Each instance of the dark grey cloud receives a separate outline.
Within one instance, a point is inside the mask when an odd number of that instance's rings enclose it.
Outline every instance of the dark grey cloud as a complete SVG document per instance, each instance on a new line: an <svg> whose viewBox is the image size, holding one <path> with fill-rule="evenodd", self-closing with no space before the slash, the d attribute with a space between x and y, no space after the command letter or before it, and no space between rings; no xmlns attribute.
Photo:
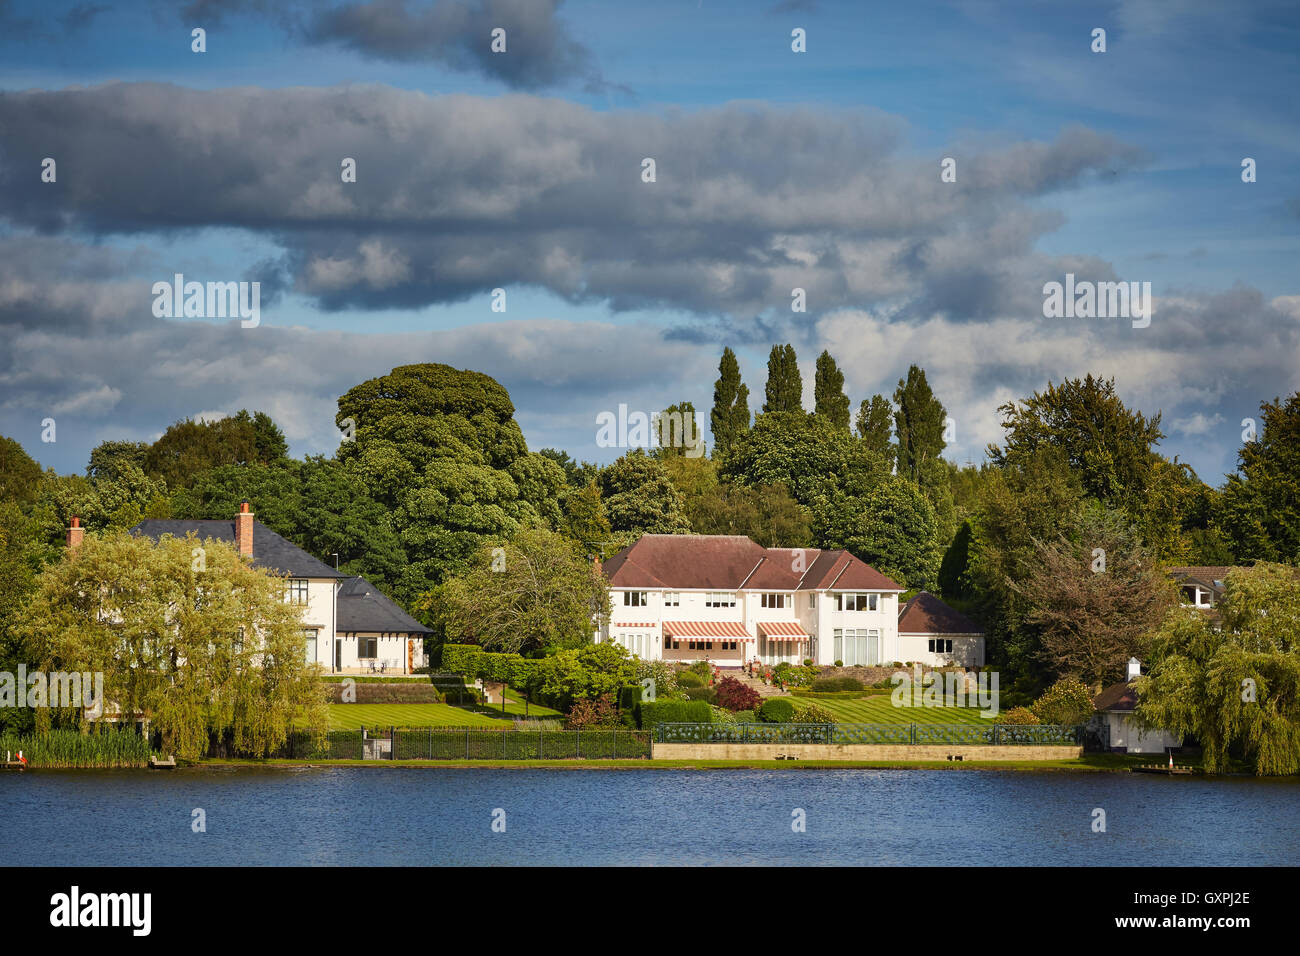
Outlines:
<svg viewBox="0 0 1300 956"><path fill-rule="evenodd" d="M285 251L276 268L325 309L405 307L455 301L510 285L541 286L573 302L602 302L617 310L663 307L734 318L789 308L792 288L805 289L811 313L881 301L909 301L973 318L991 314L1000 282L1023 271L1039 235L1058 226L1061 217L1033 200L1140 161L1131 148L1109 136L1076 126L1045 142L1012 143L961 153L958 183L940 183L938 157L911 157L903 151L904 126L897 118L872 110L832 111L738 103L691 112L597 111L563 101L516 94L496 98L436 96L382 87L199 91L158 84L114 84L87 89L0 93L0 200L9 223L46 232L73 230L99 235L234 226L271 236ZM58 184L35 181L44 156L59 160ZM357 159L358 183L340 182L341 158ZM642 161L655 159L657 182L642 182Z"/></svg>

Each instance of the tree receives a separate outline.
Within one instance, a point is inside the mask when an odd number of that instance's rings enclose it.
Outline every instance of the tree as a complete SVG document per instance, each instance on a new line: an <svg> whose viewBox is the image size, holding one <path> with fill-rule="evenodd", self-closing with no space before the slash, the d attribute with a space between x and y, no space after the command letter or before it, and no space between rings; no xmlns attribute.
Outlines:
<svg viewBox="0 0 1300 956"><path fill-rule="evenodd" d="M768 361L768 375L765 392L765 403L762 410L765 413L802 413L802 380L793 346L787 344L783 346L773 346Z"/></svg>
<svg viewBox="0 0 1300 956"><path fill-rule="evenodd" d="M42 471L38 463L29 456L18 442L0 435L0 501L10 501L25 505L34 503L39 494Z"/></svg>
<svg viewBox="0 0 1300 956"><path fill-rule="evenodd" d="M560 526L563 533L578 543L586 553L593 554L598 553L602 545L609 541L612 529L605 510L599 486L593 480L584 488L570 490L564 497L561 504L564 516Z"/></svg>
<svg viewBox="0 0 1300 956"><path fill-rule="evenodd" d="M719 376L714 386L714 400L710 418L712 439L714 443L713 454L717 457L724 456L750 426L750 413L748 405L749 390L743 383L736 355L730 347L725 347L719 365Z"/></svg>
<svg viewBox="0 0 1300 956"><path fill-rule="evenodd" d="M634 449L613 463L601 473L600 486L606 513L613 531L628 531L636 534L653 533L668 534L689 532L690 528L684 513L682 499L672 482L663 463L647 455L640 449Z"/></svg>
<svg viewBox="0 0 1300 956"><path fill-rule="evenodd" d="M549 456L529 455L507 391L488 375L431 363L404 366L355 386L339 399L336 425L354 425L354 440L341 443L337 456L362 479L372 497L392 514L391 522L409 562L402 573L404 594L422 593L450 575L466 569L483 544L512 536L520 528L558 520L558 492L564 483L564 470Z"/></svg>
<svg viewBox="0 0 1300 956"><path fill-rule="evenodd" d="M179 519L233 520L243 500L248 500L257 520L275 532L302 545L297 536L301 529L301 463L290 458L275 465L220 465L193 477L188 485L175 492L171 499L171 514Z"/></svg>
<svg viewBox="0 0 1300 956"><path fill-rule="evenodd" d="M577 700L594 700L607 695L613 698L620 688L634 683L636 671L635 660L623 646L607 642L598 644L587 643L579 648L562 649L542 660L529 676L528 685L529 695L568 712Z"/></svg>
<svg viewBox="0 0 1300 956"><path fill-rule="evenodd" d="M21 608L34 587L37 573L41 567L43 555L37 522L14 500L0 499L0 673L16 674L19 663L26 663L18 628L24 617ZM33 713L30 708L0 707L0 730L27 731L31 729Z"/></svg>
<svg viewBox="0 0 1300 956"><path fill-rule="evenodd" d="M545 529L523 529L499 548L483 547L467 574L451 578L429 594L423 603L448 642L477 644L490 651L513 653L580 647L590 643L593 631L611 611L606 582L596 573L589 558L568 539Z"/></svg>
<svg viewBox="0 0 1300 956"><path fill-rule="evenodd" d="M1230 476L1224 488L1220 523L1240 559L1300 562L1300 391L1288 397L1284 404L1277 399L1261 404L1262 425L1255 441L1245 441L1238 453L1238 473Z"/></svg>
<svg viewBox="0 0 1300 956"><path fill-rule="evenodd" d="M1030 708L1040 723L1052 725L1066 725L1075 726L1088 723L1094 714L1093 695L1083 683L1072 678L1063 678L1052 685Z"/></svg>
<svg viewBox="0 0 1300 956"><path fill-rule="evenodd" d="M933 510L926 498L912 483L898 476L885 476L866 495L837 495L814 508L814 533L820 547L845 549L906 587L932 589L936 585L941 553Z"/></svg>
<svg viewBox="0 0 1300 956"><path fill-rule="evenodd" d="M1068 379L1058 386L1050 385L1021 404L1009 403L999 407L1007 434L1003 447L988 445L989 459L996 465L1011 463L1043 447L1059 448L1072 471L1079 475L1084 493L1102 502L1124 507L1136 516L1140 511L1156 456L1152 448L1162 439L1159 412L1151 419L1127 408L1115 392L1114 380L1095 379L1089 374L1084 380Z"/></svg>
<svg viewBox="0 0 1300 956"><path fill-rule="evenodd" d="M829 352L825 349L817 359L815 375L815 414L824 417L837 428L847 432L850 427L850 400L843 390L844 382L844 375Z"/></svg>
<svg viewBox="0 0 1300 956"><path fill-rule="evenodd" d="M1176 601L1173 585L1147 553L1123 512L1092 506L1084 512L1076 529L1049 542L1036 542L1032 557L1008 585L1026 602L1024 622L1038 634L1041 656L1052 674L1079 679L1090 684L1114 681L1122 675L1130 657L1146 657L1149 635Z"/></svg>
<svg viewBox="0 0 1300 956"><path fill-rule="evenodd" d="M658 458L685 457L703 457L704 449L703 433L692 402L684 401L667 408L656 417L653 424L655 446L651 456Z"/></svg>
<svg viewBox="0 0 1300 956"><path fill-rule="evenodd" d="M251 567L232 545L211 539L163 537L158 543L119 531L104 537L88 535L76 553L40 573L21 628L29 661L45 672L102 673L106 710L149 717L151 729L161 735L163 749L194 760L206 750L211 734L232 733L236 750L263 757L285 742L292 726L323 732L327 713L316 666L305 663L301 611L284 600L284 579ZM51 720L48 710L41 711L38 722Z"/></svg>
<svg viewBox="0 0 1300 956"><path fill-rule="evenodd" d="M924 465L938 459L946 444L944 437L947 416L944 407L932 393L923 370L913 364L909 369L905 380L900 380L894 394L898 473L916 483L920 483Z"/></svg>
<svg viewBox="0 0 1300 956"><path fill-rule="evenodd" d="M1203 767L1210 773L1226 770L1234 754L1254 763L1257 775L1300 773L1300 581L1294 568L1263 563L1229 572L1223 598L1217 606L1223 623L1218 628L1201 612L1184 608L1172 609L1153 638L1151 664L1147 676L1138 680L1137 718L1148 726L1160 727L1180 736L1194 736L1202 748Z"/></svg>
<svg viewBox="0 0 1300 956"><path fill-rule="evenodd" d="M864 399L860 405L856 418L856 430L858 435L869 448L892 464L896 453L892 440L893 406L883 395L877 394L868 399Z"/></svg>
<svg viewBox="0 0 1300 956"><path fill-rule="evenodd" d="M745 486L784 485L794 499L807 507L838 492L861 494L888 472L888 465L857 440L844 434L822 417L798 411L765 413L757 417L752 429L735 445L727 458L722 461L719 475L722 480Z"/></svg>
<svg viewBox="0 0 1300 956"><path fill-rule="evenodd" d="M276 465L288 457L288 444L279 428L266 413L241 410L234 415L210 421L184 420L174 423L150 446L139 446L142 460L136 462L148 476L164 480L171 490L185 487L199 474L221 465ZM106 443L121 446L130 443Z"/></svg>

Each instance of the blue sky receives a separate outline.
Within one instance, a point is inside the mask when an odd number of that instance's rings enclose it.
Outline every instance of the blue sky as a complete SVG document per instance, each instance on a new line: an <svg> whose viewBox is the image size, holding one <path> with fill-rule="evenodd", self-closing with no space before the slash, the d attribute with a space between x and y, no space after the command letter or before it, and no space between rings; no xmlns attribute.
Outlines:
<svg viewBox="0 0 1300 956"><path fill-rule="evenodd" d="M852 403L892 388L909 363L922 365L958 424L951 458L977 461L998 432L996 406L1071 374L1111 375L1130 404L1165 415L1165 453L1178 455L1214 484L1233 466L1243 418L1298 384L1300 153L1300 15L1293 4L1145 3L600 3L487 0L426 4L381 0L292 5L214 0L113 5L10 2L0 7L0 236L9 251L0 299L0 427L46 465L79 472L96 440L152 437L179 417L251 407L273 413L299 455L333 450L333 399L350 385L402 362L443 361L492 373L510 389L531 447L561 446L580 459L608 460L619 451L595 447L595 415L623 403L650 411L686 398L706 410L722 345L735 346L758 410L769 346L794 341L811 395L811 365L823 347L842 361ZM218 321L139 318L138 291L178 270L198 279L258 278L277 289L255 338ZM1067 272L1152 283L1158 310L1149 331L1109 324L1050 326L1038 311L1041 284ZM357 219L299 181L318 152L322 168L361 150ZM660 191L621 194L613 164L642 153L659 149ZM508 69L481 54L486 23L509 23ZM28 173L54 142L62 149L58 193ZM791 314L786 291L815 260L808 313ZM938 163L956 156L959 182L940 187ZM490 289L507 288L508 312L490 312ZM55 444L38 439L46 415L60 421ZM190 29L207 29L207 53L190 52ZM1241 182L1242 157L1256 159L1258 182ZM807 31L807 53L790 51L793 28ZM173 183L177 198L135 216ZM1105 54L1090 51L1093 28L1107 30Z"/></svg>

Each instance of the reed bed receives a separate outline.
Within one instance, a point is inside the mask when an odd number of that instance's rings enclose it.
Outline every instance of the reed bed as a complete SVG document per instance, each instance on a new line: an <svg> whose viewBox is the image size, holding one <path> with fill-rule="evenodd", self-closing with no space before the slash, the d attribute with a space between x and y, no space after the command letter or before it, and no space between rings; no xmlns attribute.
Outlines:
<svg viewBox="0 0 1300 956"><path fill-rule="evenodd" d="M0 733L0 757L10 755L14 759L21 750L32 768L65 769L98 769L146 767L151 753L148 740L131 729L106 729L91 733L83 733L76 730L65 729L19 736L10 732Z"/></svg>

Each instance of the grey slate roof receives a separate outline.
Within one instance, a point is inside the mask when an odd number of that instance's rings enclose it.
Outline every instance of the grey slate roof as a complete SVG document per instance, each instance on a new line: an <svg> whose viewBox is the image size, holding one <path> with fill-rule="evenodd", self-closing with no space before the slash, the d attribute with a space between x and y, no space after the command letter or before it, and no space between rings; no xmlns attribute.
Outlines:
<svg viewBox="0 0 1300 956"><path fill-rule="evenodd" d="M322 562L254 519L253 542L253 566L301 578L344 578L348 576ZM237 545L236 523L233 519L201 520L146 519L130 529L132 534L144 535L155 540L166 534L181 538L192 532L200 539L210 538Z"/></svg>
<svg viewBox="0 0 1300 956"><path fill-rule="evenodd" d="M362 577L353 575L345 580L338 595L336 632L342 633L398 632L407 633L431 633L430 629L421 624Z"/></svg>

